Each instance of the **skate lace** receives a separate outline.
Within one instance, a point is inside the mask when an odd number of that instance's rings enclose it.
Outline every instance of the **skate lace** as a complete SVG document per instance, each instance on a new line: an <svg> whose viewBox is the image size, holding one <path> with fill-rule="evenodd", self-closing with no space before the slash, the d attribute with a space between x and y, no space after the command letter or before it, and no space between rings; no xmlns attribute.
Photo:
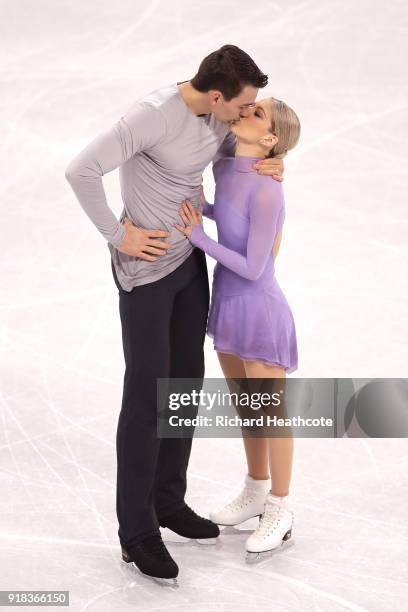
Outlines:
<svg viewBox="0 0 408 612"><path fill-rule="evenodd" d="M263 514L260 520L260 524L257 531L259 535L264 535L273 531L278 525L283 515L284 510L280 504L272 503L267 505Z"/></svg>
<svg viewBox="0 0 408 612"><path fill-rule="evenodd" d="M187 505L185 505L180 512L179 515L182 520L186 520L186 519L195 521L197 523L211 523L211 521L198 515L194 510Z"/></svg>
<svg viewBox="0 0 408 612"><path fill-rule="evenodd" d="M232 501L227 504L226 509L227 510L235 511L244 508L248 504L254 499L254 491L247 487L246 486Z"/></svg>
<svg viewBox="0 0 408 612"><path fill-rule="evenodd" d="M168 561L171 557L160 535L152 535L144 540L141 544L146 551L154 556L163 560Z"/></svg>

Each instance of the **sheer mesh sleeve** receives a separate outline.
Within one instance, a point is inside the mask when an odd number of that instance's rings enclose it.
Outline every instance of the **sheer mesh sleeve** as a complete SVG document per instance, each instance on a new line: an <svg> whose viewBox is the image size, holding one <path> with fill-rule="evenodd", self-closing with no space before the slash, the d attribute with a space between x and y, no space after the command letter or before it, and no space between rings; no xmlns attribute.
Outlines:
<svg viewBox="0 0 408 612"><path fill-rule="evenodd" d="M258 185L249 201L249 232L246 252L245 256L218 243L206 234L201 224L194 225L190 239L191 243L204 251L224 266L243 277L252 280L258 279L261 275L272 252L275 237L283 223L284 215L284 202L281 190L272 189L266 185L262 185L259 189Z"/></svg>
<svg viewBox="0 0 408 612"><path fill-rule="evenodd" d="M214 220L214 205L209 203L210 202L205 201L205 202L202 209L202 214L206 217L212 220Z"/></svg>

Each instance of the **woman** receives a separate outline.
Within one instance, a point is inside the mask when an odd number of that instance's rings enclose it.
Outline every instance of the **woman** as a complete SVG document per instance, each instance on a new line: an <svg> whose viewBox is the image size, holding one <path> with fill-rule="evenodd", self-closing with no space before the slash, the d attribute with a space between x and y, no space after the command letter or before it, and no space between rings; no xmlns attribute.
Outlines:
<svg viewBox="0 0 408 612"><path fill-rule="evenodd" d="M219 244L204 233L201 214L187 199L181 204L180 215L186 226L175 225L192 243L217 260L207 327L207 332L214 340L214 347L226 378L274 379L283 377L297 369L297 346L295 326L291 310L274 274L274 261L279 250L285 213L285 206L282 184L266 176L259 175L253 167L254 162L266 157L282 157L297 144L300 134L300 122L294 111L283 102L274 98L268 98L257 103L253 114L234 123L231 128L237 139L235 157L223 157L213 165L216 188L214 205L209 204L202 193L203 215L216 220ZM210 513L210 518L220 525L235 525L255 516L261 516L259 526L246 542L247 552L256 553L272 550L290 541L294 514L288 506L289 488L293 456L293 436L264 438L244 437L248 469L243 489L233 501Z"/></svg>

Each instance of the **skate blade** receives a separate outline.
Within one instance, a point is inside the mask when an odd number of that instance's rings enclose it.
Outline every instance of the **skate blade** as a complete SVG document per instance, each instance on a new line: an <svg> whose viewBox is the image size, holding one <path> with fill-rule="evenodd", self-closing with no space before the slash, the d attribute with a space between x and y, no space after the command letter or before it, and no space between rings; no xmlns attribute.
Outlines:
<svg viewBox="0 0 408 612"><path fill-rule="evenodd" d="M247 551L246 554L245 560L247 564L256 564L270 559L276 554L284 551L293 546L295 542L292 537L286 540L282 540L281 544L275 548L267 551L257 552L251 552Z"/></svg>
<svg viewBox="0 0 408 612"><path fill-rule="evenodd" d="M194 540L200 545L204 545L204 546L208 545L213 546L217 544L218 542L218 537L213 537L215 538L196 539Z"/></svg>
<svg viewBox="0 0 408 612"><path fill-rule="evenodd" d="M162 587L171 588L179 588L179 584L177 578L162 578L151 576L142 572L133 561L128 561L122 560L122 563L131 568L131 572L132 571L136 573L143 578L158 585Z"/></svg>
<svg viewBox="0 0 408 612"><path fill-rule="evenodd" d="M231 526L227 526L221 530L221 534L224 536L241 536L246 534L248 535L252 533L253 533L254 529L246 529L238 528Z"/></svg>
<svg viewBox="0 0 408 612"><path fill-rule="evenodd" d="M167 538L163 535L164 542L171 542L172 545L180 546L189 545L197 546L206 545L217 545L219 541L219 536L210 538L194 538L180 535L173 531L169 530L170 537Z"/></svg>

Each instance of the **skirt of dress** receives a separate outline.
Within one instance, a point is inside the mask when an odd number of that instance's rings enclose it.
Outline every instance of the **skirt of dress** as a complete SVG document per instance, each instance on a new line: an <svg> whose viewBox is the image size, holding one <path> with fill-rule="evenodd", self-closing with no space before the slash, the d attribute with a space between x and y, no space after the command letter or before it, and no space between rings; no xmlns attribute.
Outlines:
<svg viewBox="0 0 408 612"><path fill-rule="evenodd" d="M276 364L284 368L287 373L291 373L298 368L298 360L296 330L293 315L286 299L278 284L270 288L265 288L253 293L227 296L219 294L215 283L213 287L213 291L207 325L207 334L212 337L215 350L237 355L244 359L262 361L268 364Z"/></svg>

